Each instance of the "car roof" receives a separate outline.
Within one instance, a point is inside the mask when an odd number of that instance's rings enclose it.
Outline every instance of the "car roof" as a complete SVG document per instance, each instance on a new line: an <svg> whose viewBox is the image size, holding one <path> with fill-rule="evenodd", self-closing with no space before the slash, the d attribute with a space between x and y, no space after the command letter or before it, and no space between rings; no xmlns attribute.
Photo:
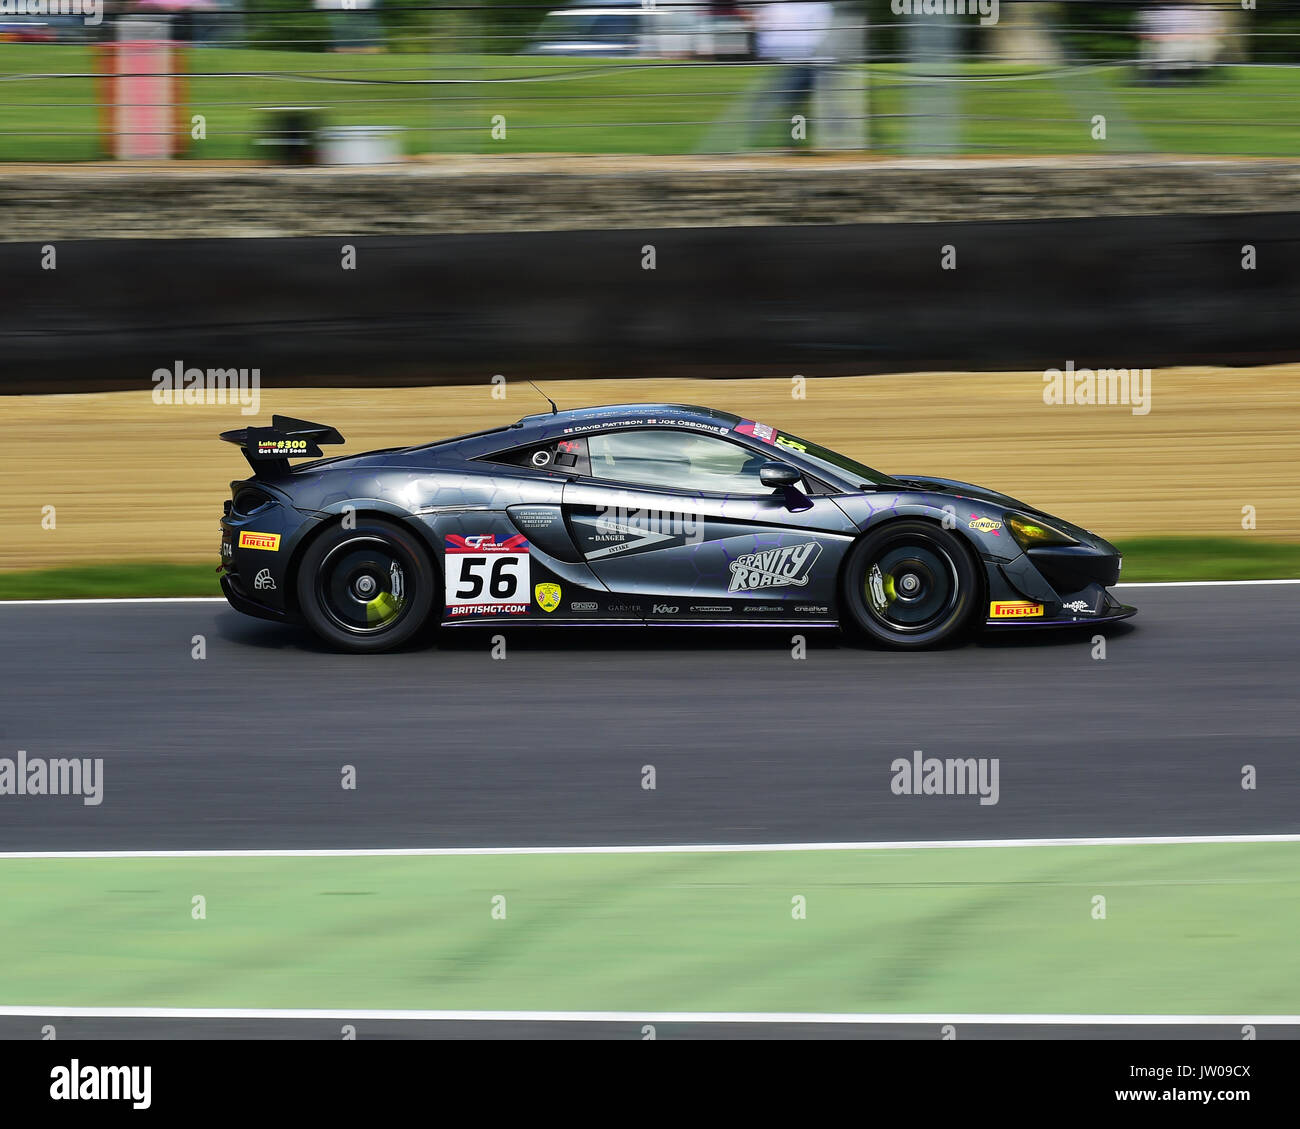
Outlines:
<svg viewBox="0 0 1300 1129"><path fill-rule="evenodd" d="M528 429L539 428L545 430L586 425L617 425L635 421L654 423L692 422L731 426L742 421L741 417L715 409L693 405L662 403L632 403L582 408L555 412L539 413L523 417L516 426Z"/></svg>
<svg viewBox="0 0 1300 1129"><path fill-rule="evenodd" d="M730 413L694 405L658 403L635 403L597 406L528 415L510 425L424 445L411 449L446 448L448 456L457 459L470 459L536 443L613 428L636 426L676 426L721 434L731 431L743 419Z"/></svg>

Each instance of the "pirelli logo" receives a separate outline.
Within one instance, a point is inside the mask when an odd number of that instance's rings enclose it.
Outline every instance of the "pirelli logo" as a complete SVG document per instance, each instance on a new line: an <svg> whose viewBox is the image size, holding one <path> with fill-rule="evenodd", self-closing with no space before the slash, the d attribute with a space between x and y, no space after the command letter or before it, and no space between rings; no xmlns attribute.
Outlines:
<svg viewBox="0 0 1300 1129"><path fill-rule="evenodd" d="M1026 601L995 601L990 604L989 617L993 619L1007 619L1041 617L1043 613L1043 604Z"/></svg>
<svg viewBox="0 0 1300 1129"><path fill-rule="evenodd" d="M272 551L279 551L281 534L273 534L242 531L239 538L239 548L245 548Z"/></svg>

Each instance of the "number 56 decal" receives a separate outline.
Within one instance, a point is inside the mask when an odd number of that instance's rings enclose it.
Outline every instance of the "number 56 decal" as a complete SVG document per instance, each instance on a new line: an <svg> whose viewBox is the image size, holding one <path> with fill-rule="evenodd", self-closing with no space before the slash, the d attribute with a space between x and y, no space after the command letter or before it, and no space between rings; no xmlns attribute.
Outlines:
<svg viewBox="0 0 1300 1129"><path fill-rule="evenodd" d="M530 572L529 544L523 535L482 534L464 536L448 535L445 544L445 598L448 617L523 614L529 612Z"/></svg>

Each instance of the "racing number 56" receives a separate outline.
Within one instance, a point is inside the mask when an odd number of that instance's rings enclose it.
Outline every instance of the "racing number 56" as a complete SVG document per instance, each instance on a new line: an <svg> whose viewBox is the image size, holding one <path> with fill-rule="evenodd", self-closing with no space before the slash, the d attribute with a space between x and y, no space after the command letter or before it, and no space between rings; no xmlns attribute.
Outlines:
<svg viewBox="0 0 1300 1129"><path fill-rule="evenodd" d="M482 595L485 584L485 571L488 593L494 601L509 601L514 599L519 589L520 579L519 567L526 558L515 554L504 554L491 559L491 569L485 569L490 558L483 556L467 556L461 559L460 584L455 593L456 600L467 601L478 599Z"/></svg>

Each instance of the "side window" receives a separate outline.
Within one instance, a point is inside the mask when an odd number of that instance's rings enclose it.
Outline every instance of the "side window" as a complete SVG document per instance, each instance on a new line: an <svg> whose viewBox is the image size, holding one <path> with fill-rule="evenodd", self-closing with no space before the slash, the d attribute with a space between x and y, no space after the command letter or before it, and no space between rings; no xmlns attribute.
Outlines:
<svg viewBox="0 0 1300 1129"><path fill-rule="evenodd" d="M492 457L493 461L571 475L586 476L589 472L587 449L587 441L583 436L572 439L564 439L507 452Z"/></svg>
<svg viewBox="0 0 1300 1129"><path fill-rule="evenodd" d="M760 469L769 459L763 455L726 440L692 432L662 429L631 429L589 436L588 443L592 477L629 484L655 486L695 492L731 493L756 495L771 493L771 489L760 484Z"/></svg>

